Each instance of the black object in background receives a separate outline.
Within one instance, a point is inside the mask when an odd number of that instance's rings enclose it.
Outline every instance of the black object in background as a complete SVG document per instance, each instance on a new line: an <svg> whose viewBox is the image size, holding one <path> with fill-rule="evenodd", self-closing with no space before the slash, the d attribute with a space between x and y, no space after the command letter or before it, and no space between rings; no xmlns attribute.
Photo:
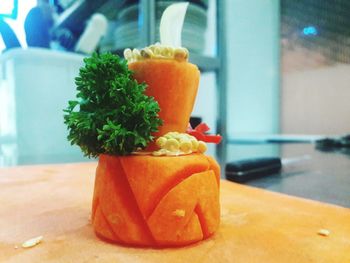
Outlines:
<svg viewBox="0 0 350 263"><path fill-rule="evenodd" d="M282 162L280 158L276 157L267 157L263 158L247 159L244 160L234 161L226 164L225 171L225 175L228 180L235 182L242 183L250 180L255 179L277 173L281 170L282 166Z"/></svg>
<svg viewBox="0 0 350 263"><path fill-rule="evenodd" d="M329 152L342 153L348 155L350 155L350 134L348 134L338 138L325 138L317 140L315 144L316 149L325 152Z"/></svg>
<svg viewBox="0 0 350 263"><path fill-rule="evenodd" d="M190 118L190 122L189 120L191 126L193 129L199 125L202 121L202 118L201 117L191 116Z"/></svg>

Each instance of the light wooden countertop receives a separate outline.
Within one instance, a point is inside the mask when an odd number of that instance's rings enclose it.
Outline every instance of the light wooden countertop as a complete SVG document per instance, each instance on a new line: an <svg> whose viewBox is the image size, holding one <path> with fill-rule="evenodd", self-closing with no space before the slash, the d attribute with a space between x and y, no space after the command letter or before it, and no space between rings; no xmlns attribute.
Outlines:
<svg viewBox="0 0 350 263"><path fill-rule="evenodd" d="M75 164L23 166L0 169L0 262L182 262L242 262L246 263L255 262L325 262L350 263L350 209L289 196L223 181L221 185L221 224L217 233L210 239L184 248L168 249L154 249L132 248L106 243L95 236L90 221L91 204L96 163L81 163ZM28 239L43 235L42 242L31 248L22 248L21 244ZM318 235L320 229L330 230L329 236Z"/></svg>

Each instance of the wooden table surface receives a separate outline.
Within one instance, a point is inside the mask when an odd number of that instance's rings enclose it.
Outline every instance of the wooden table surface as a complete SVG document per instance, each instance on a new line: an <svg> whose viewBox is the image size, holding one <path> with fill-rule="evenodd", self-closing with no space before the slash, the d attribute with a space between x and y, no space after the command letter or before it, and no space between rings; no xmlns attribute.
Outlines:
<svg viewBox="0 0 350 263"><path fill-rule="evenodd" d="M223 181L221 185L221 224L217 233L210 239L188 247L173 249L149 249L124 247L107 243L99 239L95 236L89 219L96 163L25 166L0 169L0 262L148 262L248 262L323 262L350 263L350 209L293 197ZM22 248L21 244L28 239L43 235L42 242L31 248ZM329 236L318 235L320 229L330 230Z"/></svg>

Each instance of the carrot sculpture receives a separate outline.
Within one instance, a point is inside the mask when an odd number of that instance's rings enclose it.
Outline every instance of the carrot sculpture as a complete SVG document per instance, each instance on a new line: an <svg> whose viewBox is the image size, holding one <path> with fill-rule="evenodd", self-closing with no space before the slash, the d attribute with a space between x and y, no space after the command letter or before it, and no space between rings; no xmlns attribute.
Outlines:
<svg viewBox="0 0 350 263"><path fill-rule="evenodd" d="M132 245L158 247L181 246L202 240L212 235L219 225L219 167L214 160L201 154L194 154L177 157L168 157L136 156L120 157L101 155L97 170L93 205L92 222L97 235L114 242Z"/></svg>
<svg viewBox="0 0 350 263"><path fill-rule="evenodd" d="M126 245L149 247L176 247L191 244L210 237L218 228L220 220L219 189L220 168L216 161L203 153L208 149L204 141L213 141L211 136L204 134L209 128L202 125L196 130L186 132L197 92L200 72L195 65L188 63L188 51L183 48L174 48L158 45L154 45L140 50L125 50L126 61L112 54L95 54L84 60L85 66L81 68L76 81L78 93L77 99L69 102L64 118L69 130L68 140L80 147L86 156L98 158L92 208L92 224L96 235L108 241Z"/></svg>

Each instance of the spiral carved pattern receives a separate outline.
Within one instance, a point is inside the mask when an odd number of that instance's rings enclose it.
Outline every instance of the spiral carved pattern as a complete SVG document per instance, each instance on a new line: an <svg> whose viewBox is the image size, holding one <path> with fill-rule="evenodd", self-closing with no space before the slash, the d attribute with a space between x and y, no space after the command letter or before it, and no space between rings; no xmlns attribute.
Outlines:
<svg viewBox="0 0 350 263"><path fill-rule="evenodd" d="M93 226L97 235L110 241L128 245L152 247L161 247L184 246L204 239L212 235L218 227L220 218L219 191L220 170L218 164L211 158L201 154L193 154L188 156L172 157L132 156L121 157L101 155L96 173L92 217Z"/></svg>

